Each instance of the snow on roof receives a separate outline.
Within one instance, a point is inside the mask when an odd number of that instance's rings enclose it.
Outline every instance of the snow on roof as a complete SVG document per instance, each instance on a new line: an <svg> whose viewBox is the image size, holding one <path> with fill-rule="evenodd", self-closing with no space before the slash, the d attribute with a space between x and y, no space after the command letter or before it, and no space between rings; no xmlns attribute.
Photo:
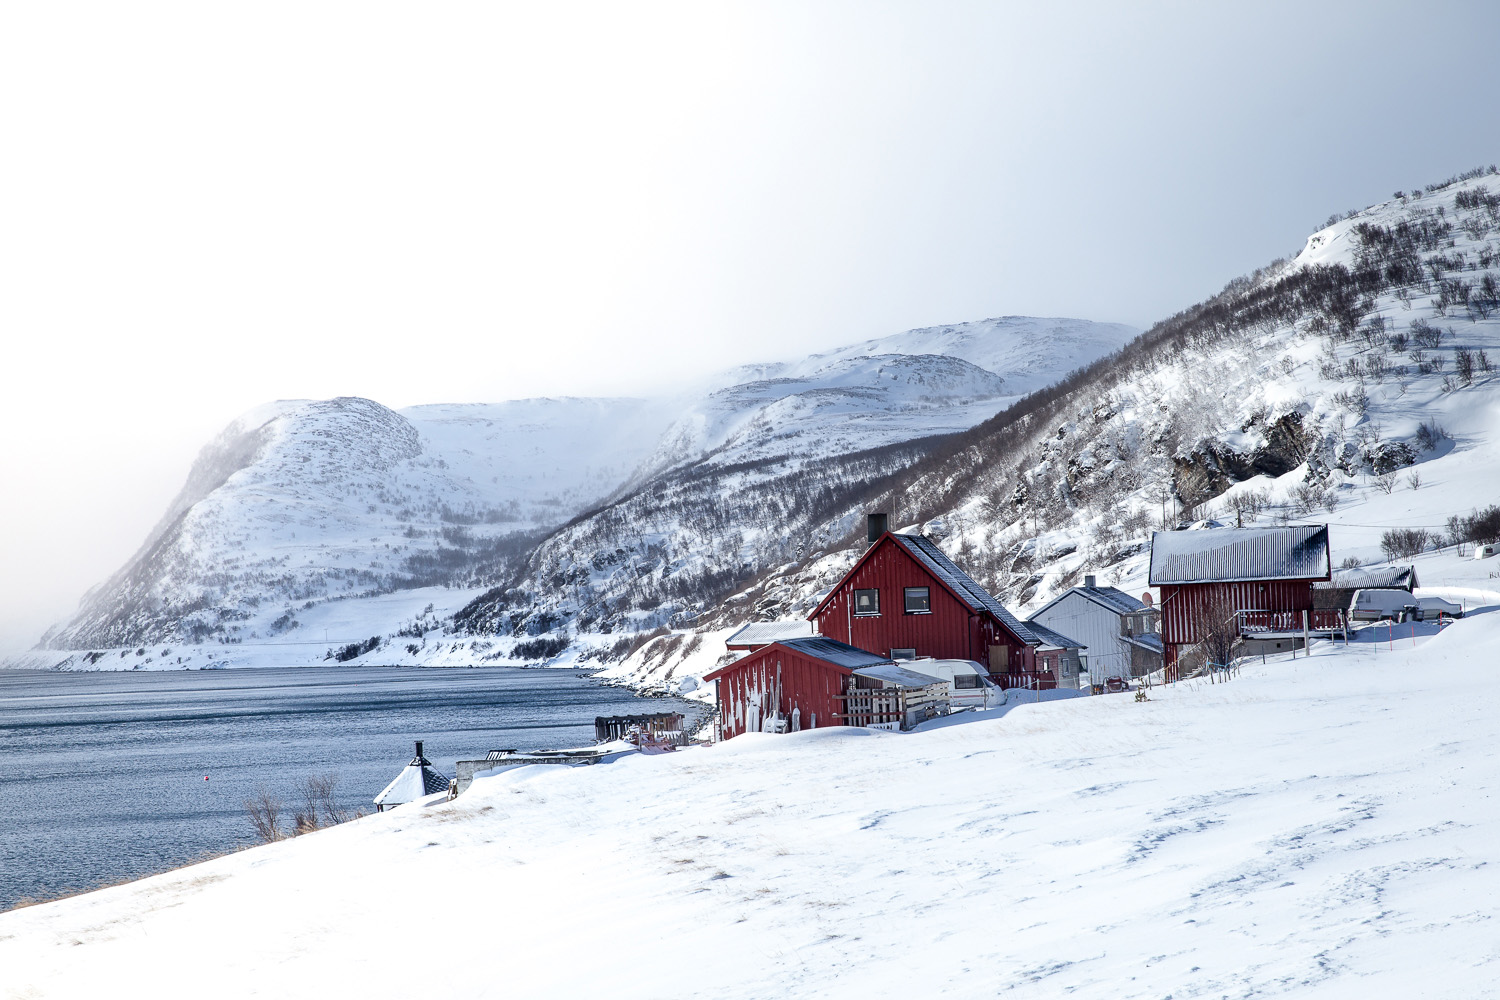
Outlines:
<svg viewBox="0 0 1500 1000"><path fill-rule="evenodd" d="M1158 653L1162 653L1164 649L1161 634L1153 633L1140 633L1121 637L1128 643Z"/></svg>
<svg viewBox="0 0 1500 1000"><path fill-rule="evenodd" d="M889 658L870 653L834 639L818 636L811 636L806 638L783 640L780 644L805 654L853 671L864 667L889 663Z"/></svg>
<svg viewBox="0 0 1500 1000"><path fill-rule="evenodd" d="M1325 578L1330 572L1328 525L1290 525L1283 527L1224 528L1206 530L1155 532L1152 537L1149 581L1151 585L1284 579L1289 580Z"/></svg>
<svg viewBox="0 0 1500 1000"><path fill-rule="evenodd" d="M1382 566L1334 570L1330 581L1315 583L1315 589L1357 589L1390 588L1411 590L1419 586L1414 565Z"/></svg>
<svg viewBox="0 0 1500 1000"><path fill-rule="evenodd" d="M1043 646L1052 647L1086 649L1085 645L1075 640L1045 626L1033 620L1028 620L1025 624L1029 627L1041 642Z"/></svg>
<svg viewBox="0 0 1500 1000"><path fill-rule="evenodd" d="M939 579L946 584L975 612L987 611L1014 633L1022 641L1033 645L1039 642L1034 633L948 558L935 543L923 536L892 533L892 537Z"/></svg>
<svg viewBox="0 0 1500 1000"><path fill-rule="evenodd" d="M414 763L406 766L373 800L375 804L389 806L413 801L422 797L447 790L450 782L448 778L439 774L429 766L419 766Z"/></svg>
<svg viewBox="0 0 1500 1000"><path fill-rule="evenodd" d="M812 636L812 622L799 619L749 623L724 640L727 647L757 646L788 639L807 637Z"/></svg>
<svg viewBox="0 0 1500 1000"><path fill-rule="evenodd" d="M1151 609L1138 599L1114 587L1074 587L1055 598L1034 613L1033 620L1028 621L1028 625L1035 627L1035 617L1044 613L1069 595L1077 594L1086 598L1116 614L1127 614Z"/></svg>
<svg viewBox="0 0 1500 1000"><path fill-rule="evenodd" d="M913 688L945 683L945 679L921 673L893 663L886 663L853 670L855 675L892 684L898 687Z"/></svg>

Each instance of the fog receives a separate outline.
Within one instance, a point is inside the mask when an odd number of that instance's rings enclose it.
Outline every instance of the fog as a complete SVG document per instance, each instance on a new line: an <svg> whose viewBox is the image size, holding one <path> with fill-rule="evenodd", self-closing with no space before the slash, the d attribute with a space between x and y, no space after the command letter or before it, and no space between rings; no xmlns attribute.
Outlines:
<svg viewBox="0 0 1500 1000"><path fill-rule="evenodd" d="M906 328L1006 314L1065 315L1146 326L1300 245L1327 217L1498 159L1492 47L1500 12L1486 4L1061 5L808 3L726 5L265 3L243 6L149 3L10 5L0 16L0 120L8 149L0 164L0 318L6 361L0 424L7 464L0 504L0 649L26 646L134 552L181 483L196 450L240 411L268 399L360 394L392 406L560 394L654 394L733 363L785 357Z"/></svg>

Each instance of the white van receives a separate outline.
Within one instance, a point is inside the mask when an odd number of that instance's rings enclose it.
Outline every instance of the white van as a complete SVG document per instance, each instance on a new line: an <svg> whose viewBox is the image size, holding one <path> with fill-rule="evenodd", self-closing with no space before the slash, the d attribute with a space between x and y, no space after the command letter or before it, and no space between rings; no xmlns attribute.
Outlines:
<svg viewBox="0 0 1500 1000"><path fill-rule="evenodd" d="M1386 619L1396 620L1415 615L1419 606L1416 598L1409 591L1398 589L1361 589L1355 591L1349 610L1350 621L1376 621Z"/></svg>

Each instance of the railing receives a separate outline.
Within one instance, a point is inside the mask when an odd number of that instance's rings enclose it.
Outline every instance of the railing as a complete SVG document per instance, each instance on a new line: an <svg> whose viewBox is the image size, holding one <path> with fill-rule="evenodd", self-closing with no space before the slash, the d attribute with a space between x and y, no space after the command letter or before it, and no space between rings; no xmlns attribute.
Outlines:
<svg viewBox="0 0 1500 1000"><path fill-rule="evenodd" d="M1239 629L1242 634L1269 633L1295 634L1303 631L1303 611L1241 611L1236 613L1239 620ZM1314 609L1307 612L1309 630L1318 632L1343 631L1345 627L1343 610L1337 609Z"/></svg>
<svg viewBox="0 0 1500 1000"><path fill-rule="evenodd" d="M1029 690L1049 690L1058 688L1058 683L1056 675L1049 671L1013 673L991 675L992 679L996 680L1002 689L1019 688Z"/></svg>

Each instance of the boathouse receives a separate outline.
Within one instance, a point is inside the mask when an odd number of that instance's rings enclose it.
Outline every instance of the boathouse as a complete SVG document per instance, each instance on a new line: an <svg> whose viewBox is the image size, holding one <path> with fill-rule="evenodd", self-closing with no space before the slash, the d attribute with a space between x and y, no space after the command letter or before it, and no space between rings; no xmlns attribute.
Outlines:
<svg viewBox="0 0 1500 1000"><path fill-rule="evenodd" d="M1056 684L1055 674L1038 672L1036 650L1042 640L956 565L931 540L921 535L888 532L883 513L868 517L869 548L810 614L818 634L891 660L921 658L974 660L984 665L993 681L1003 687L1050 687Z"/></svg>

